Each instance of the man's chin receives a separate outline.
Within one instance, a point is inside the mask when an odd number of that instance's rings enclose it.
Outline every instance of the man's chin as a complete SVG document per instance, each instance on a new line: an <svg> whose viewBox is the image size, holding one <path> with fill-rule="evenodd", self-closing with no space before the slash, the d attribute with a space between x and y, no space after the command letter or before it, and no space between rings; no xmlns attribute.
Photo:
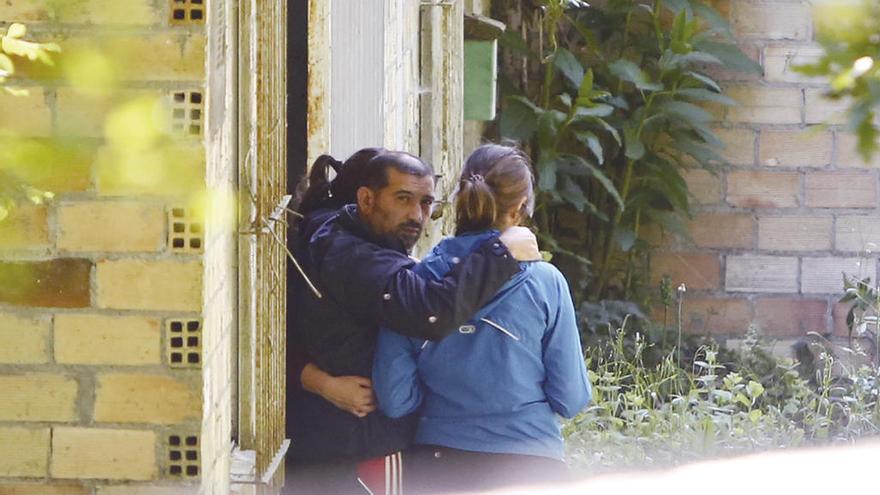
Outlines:
<svg viewBox="0 0 880 495"><path fill-rule="evenodd" d="M421 234L421 231L417 234L399 234L398 238L404 246L408 251L414 247L418 241Z"/></svg>

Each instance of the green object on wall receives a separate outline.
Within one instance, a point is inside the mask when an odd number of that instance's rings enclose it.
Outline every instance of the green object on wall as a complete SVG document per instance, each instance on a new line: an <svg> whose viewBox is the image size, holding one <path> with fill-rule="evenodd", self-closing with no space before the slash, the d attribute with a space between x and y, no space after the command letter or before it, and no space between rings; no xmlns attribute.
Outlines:
<svg viewBox="0 0 880 495"><path fill-rule="evenodd" d="M464 40L464 119L486 121L494 120L496 114L497 50L497 40Z"/></svg>

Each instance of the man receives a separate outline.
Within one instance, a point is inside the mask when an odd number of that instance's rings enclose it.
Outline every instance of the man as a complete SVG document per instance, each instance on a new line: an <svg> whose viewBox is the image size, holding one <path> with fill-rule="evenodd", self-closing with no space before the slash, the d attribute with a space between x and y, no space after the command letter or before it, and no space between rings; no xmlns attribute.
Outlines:
<svg viewBox="0 0 880 495"><path fill-rule="evenodd" d="M407 153L391 152L370 159L364 174L364 186L357 189L357 205L348 205L333 215L311 236L308 247L307 268L322 297L304 294L295 312L305 352L318 368L333 376L370 376L378 329L385 326L408 336L438 341L467 320L499 290L519 269L518 260L539 259L535 237L525 229L510 230L501 236L494 236L463 260L444 278L434 282L410 271L416 262L407 255L419 238L435 203L433 169L416 157ZM399 452L411 442L415 418L390 419L375 411L362 417L343 411L316 394L301 392L292 394L288 409L293 443L290 454L295 464L291 469L292 485L305 493L358 491L353 466L357 460ZM342 482L329 487L331 480Z"/></svg>

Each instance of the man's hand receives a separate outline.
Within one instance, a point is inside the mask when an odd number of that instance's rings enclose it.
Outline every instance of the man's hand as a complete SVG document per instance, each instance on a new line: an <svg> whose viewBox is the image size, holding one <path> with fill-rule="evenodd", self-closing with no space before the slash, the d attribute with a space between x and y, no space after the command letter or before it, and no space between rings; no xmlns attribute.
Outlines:
<svg viewBox="0 0 880 495"><path fill-rule="evenodd" d="M301 382L304 390L317 394L337 407L358 417L364 417L376 409L376 402L372 387L371 379L359 376L347 376L335 377L328 374L312 363L308 363L304 368L301 377Z"/></svg>
<svg viewBox="0 0 880 495"><path fill-rule="evenodd" d="M507 229L501 233L500 238L501 242L506 246L516 260L521 261L539 261L543 259L538 247L537 239L533 232L525 227L515 226Z"/></svg>

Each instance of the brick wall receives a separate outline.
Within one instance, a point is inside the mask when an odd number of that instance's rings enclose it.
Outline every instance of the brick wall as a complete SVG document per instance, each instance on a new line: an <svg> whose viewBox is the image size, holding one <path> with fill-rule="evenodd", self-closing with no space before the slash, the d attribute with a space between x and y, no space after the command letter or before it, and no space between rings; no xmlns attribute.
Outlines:
<svg viewBox="0 0 880 495"><path fill-rule="evenodd" d="M9 83L30 89L30 96L15 98L0 91L0 128L18 135L0 146L18 145L17 172L33 185L56 193L55 200L46 206L20 205L0 228L0 493L70 495L162 494L195 493L202 466L220 463L204 445L205 434L223 435L226 442L218 451L228 450L228 426L208 429L203 420L203 397L219 401L218 410L229 410L229 401L228 380L213 384L203 379L202 358L229 363L228 349L216 359L232 322L216 311L203 315L203 300L229 307L231 286L207 282L231 277L231 228L205 231L205 222L189 195L204 187L205 8L202 2L162 0L105 0L39 1L11 0L0 2L0 30L16 20L27 24L34 39L58 42L64 51L55 67L21 63L20 78ZM128 117L143 109L166 124L154 147L138 148L144 126ZM230 171L214 171L207 182L228 192ZM209 263L227 267L227 271L204 270ZM113 89L100 86L112 77Z"/></svg>
<svg viewBox="0 0 880 495"><path fill-rule="evenodd" d="M876 281L876 253L862 260L860 255L870 243L880 243L878 212L878 160L865 164L857 157L854 138L841 129L843 105L822 98L823 82L797 75L792 66L814 60L821 52L814 41L809 2L796 0L732 0L722 3L745 52L760 62L765 71L760 77L718 73L730 95L740 103L719 115L718 134L728 147L722 153L732 164L717 176L699 170L686 174L698 212L690 225L691 240L666 239L664 250L653 257L652 269L655 282L665 273L688 286L683 318L686 329L740 337L752 323L768 336L792 339L809 331L846 335L843 308L835 303L842 293L842 272L867 275Z"/></svg>

